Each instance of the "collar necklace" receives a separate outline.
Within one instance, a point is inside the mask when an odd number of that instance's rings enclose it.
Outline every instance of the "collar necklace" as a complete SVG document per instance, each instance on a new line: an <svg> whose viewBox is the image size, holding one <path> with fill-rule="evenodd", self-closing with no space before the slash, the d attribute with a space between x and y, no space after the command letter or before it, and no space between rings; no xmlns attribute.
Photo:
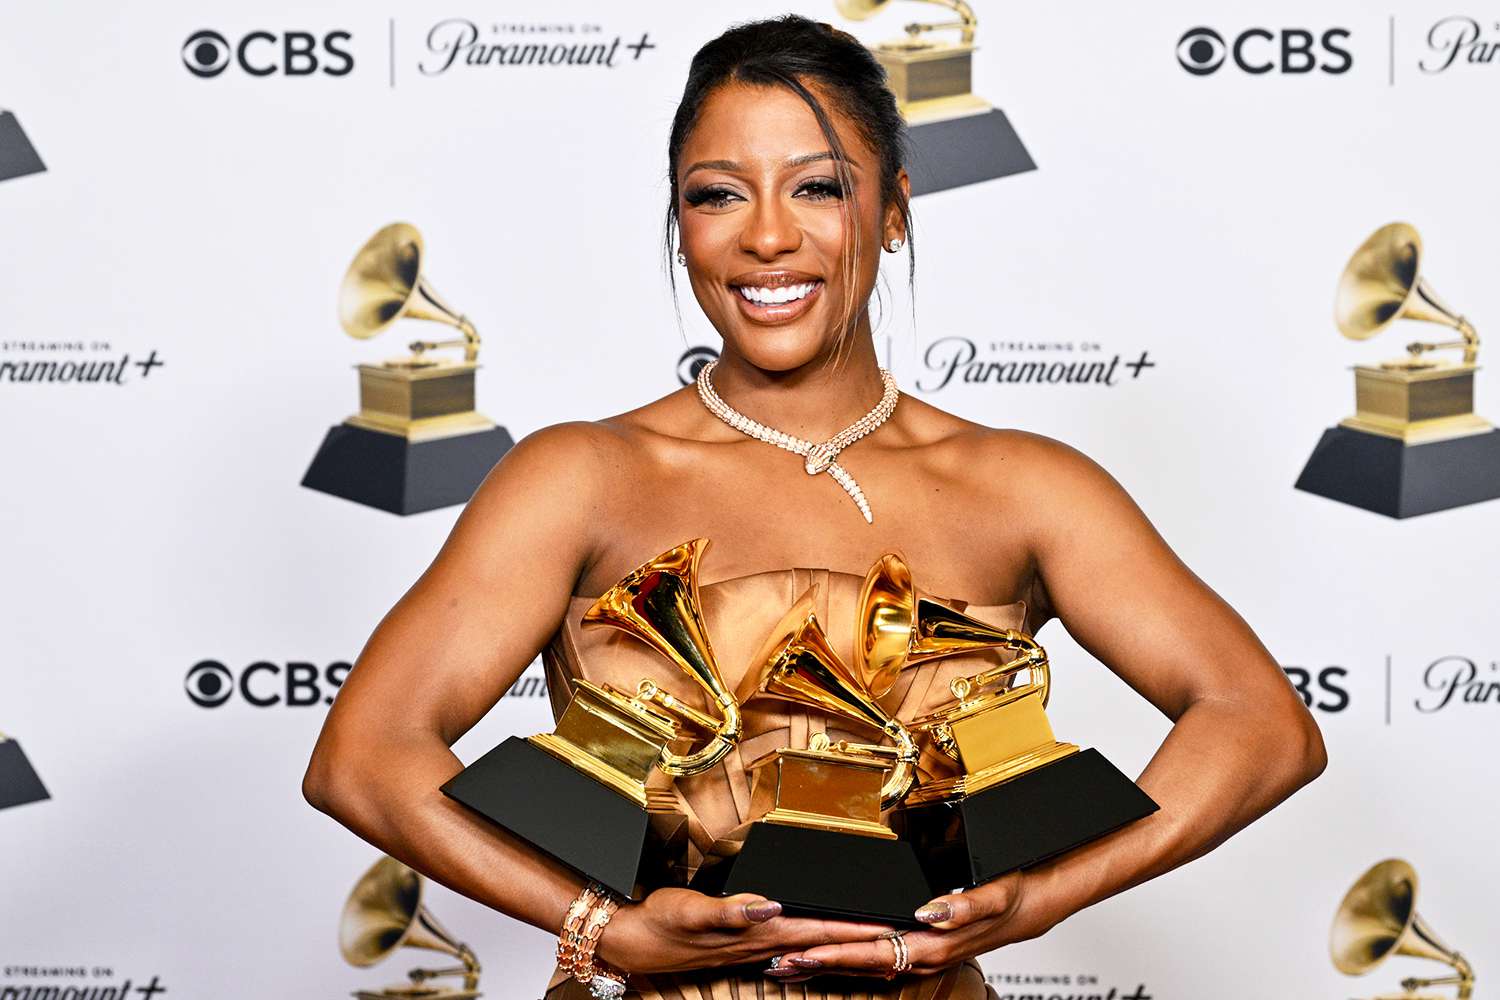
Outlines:
<svg viewBox="0 0 1500 1000"><path fill-rule="evenodd" d="M740 413L724 402L713 387L711 374L718 362L714 360L700 368L696 381L699 398L707 409L730 426L748 436L803 456L806 474L817 475L826 471L844 490L857 506L867 523L874 523L870 507L857 481L836 462L842 450L876 429L889 418L900 395L894 378L886 368L879 368L884 389L881 399L870 411L823 443L811 442L768 427Z"/></svg>

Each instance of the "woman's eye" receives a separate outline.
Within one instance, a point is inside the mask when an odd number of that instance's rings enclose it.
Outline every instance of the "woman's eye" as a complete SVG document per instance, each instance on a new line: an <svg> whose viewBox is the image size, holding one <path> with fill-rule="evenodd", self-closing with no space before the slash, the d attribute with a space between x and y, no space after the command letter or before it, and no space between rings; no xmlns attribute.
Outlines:
<svg viewBox="0 0 1500 1000"><path fill-rule="evenodd" d="M821 201L831 198L837 199L843 196L843 188L835 181L824 179L816 179L804 183L797 190L797 194L803 195L810 200Z"/></svg>
<svg viewBox="0 0 1500 1000"><path fill-rule="evenodd" d="M691 189L684 193L684 199L692 207L706 206L715 208L722 207L728 204L731 198L735 197L734 193L725 188L709 186L707 187Z"/></svg>

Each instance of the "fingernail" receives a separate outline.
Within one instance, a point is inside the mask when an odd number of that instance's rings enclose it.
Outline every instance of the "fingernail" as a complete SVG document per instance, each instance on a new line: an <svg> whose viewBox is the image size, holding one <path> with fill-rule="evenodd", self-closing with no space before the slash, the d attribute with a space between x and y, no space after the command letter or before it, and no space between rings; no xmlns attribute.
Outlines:
<svg viewBox="0 0 1500 1000"><path fill-rule="evenodd" d="M819 960L801 957L793 957L788 960L791 965L801 968L812 969L821 968L824 964Z"/></svg>
<svg viewBox="0 0 1500 1000"><path fill-rule="evenodd" d="M915 918L919 921L925 923L934 923L943 922L951 919L953 914L951 905L946 902L934 902L925 905L915 911Z"/></svg>
<svg viewBox="0 0 1500 1000"><path fill-rule="evenodd" d="M764 975L780 978L794 976L799 974L799 970L791 967L773 967L763 970Z"/></svg>
<svg viewBox="0 0 1500 1000"><path fill-rule="evenodd" d="M767 921L780 914L782 910L781 904L771 900L761 900L745 904L745 913L748 919L757 922Z"/></svg>

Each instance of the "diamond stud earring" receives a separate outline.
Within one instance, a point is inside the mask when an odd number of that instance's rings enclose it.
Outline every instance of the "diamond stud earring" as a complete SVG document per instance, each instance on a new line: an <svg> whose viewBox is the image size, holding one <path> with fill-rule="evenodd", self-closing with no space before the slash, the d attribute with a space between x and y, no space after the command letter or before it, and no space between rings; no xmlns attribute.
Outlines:
<svg viewBox="0 0 1500 1000"><path fill-rule="evenodd" d="M897 238L896 239L892 239L888 245L888 249L890 252L894 253L900 250L903 244L901 239Z"/></svg>
<svg viewBox="0 0 1500 1000"><path fill-rule="evenodd" d="M685 254L683 251L679 250L676 254L677 263L682 266L685 266L687 262Z"/></svg>

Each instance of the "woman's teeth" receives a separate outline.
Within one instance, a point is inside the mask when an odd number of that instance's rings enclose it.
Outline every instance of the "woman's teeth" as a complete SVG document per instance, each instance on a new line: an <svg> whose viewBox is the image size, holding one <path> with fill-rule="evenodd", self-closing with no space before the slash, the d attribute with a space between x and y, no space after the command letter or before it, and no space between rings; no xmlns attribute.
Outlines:
<svg viewBox="0 0 1500 1000"><path fill-rule="evenodd" d="M737 286L738 293L749 301L762 305L779 304L802 299L812 291L820 282L814 281L801 284L771 288L767 287Z"/></svg>

